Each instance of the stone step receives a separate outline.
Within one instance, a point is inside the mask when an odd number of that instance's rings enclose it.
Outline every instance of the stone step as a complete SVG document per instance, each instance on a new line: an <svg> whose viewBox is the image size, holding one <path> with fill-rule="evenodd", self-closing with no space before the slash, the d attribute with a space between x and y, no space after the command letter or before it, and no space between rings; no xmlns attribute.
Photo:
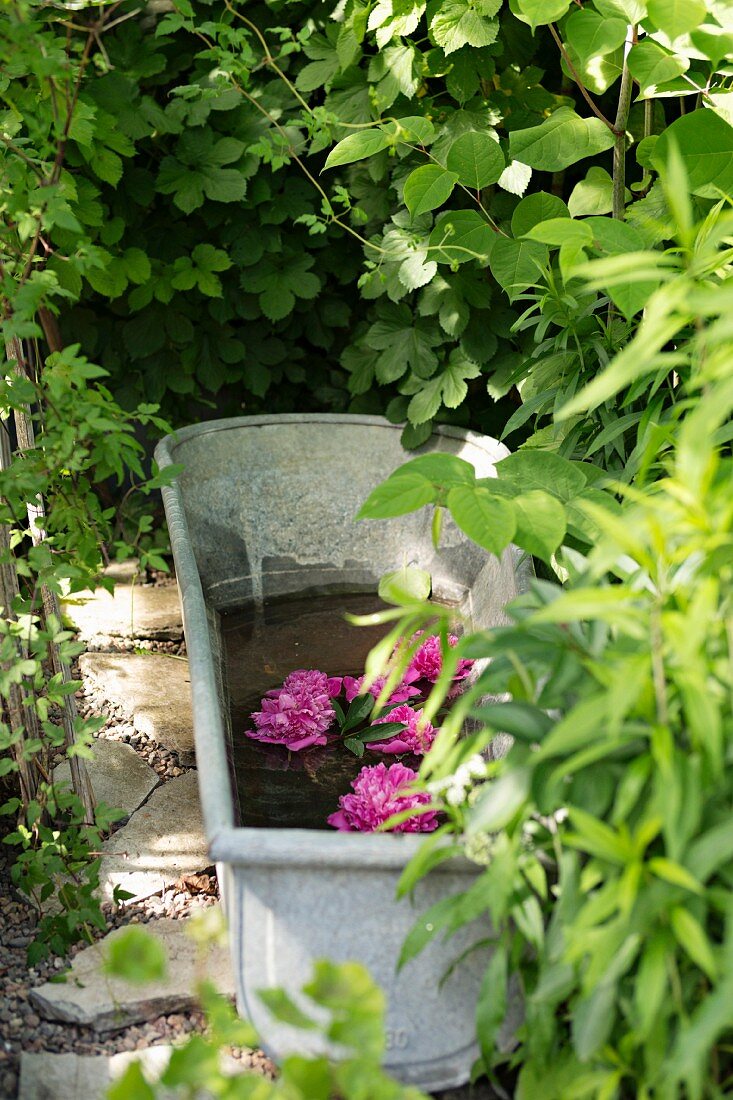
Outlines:
<svg viewBox="0 0 733 1100"><path fill-rule="evenodd" d="M145 925L145 929L161 943L168 959L167 975L163 980L134 985L106 973L104 966L110 944L125 933L125 928L119 928L77 954L64 982L48 982L30 990L30 1001L46 1019L90 1027L100 1033L117 1030L165 1015L190 1010L196 1006L195 984L203 978L212 981L219 992L227 996L234 996L234 985L228 948L216 945L210 948L206 957L202 960L199 946L186 932L186 920L160 918Z"/></svg>
<svg viewBox="0 0 733 1100"><path fill-rule="evenodd" d="M100 871L100 889L104 900L112 900L114 886L118 885L131 894L133 900L140 900L159 892L185 875L202 871L210 865L201 812L196 771L190 771L163 784L153 791L146 803L131 816L130 821L103 843Z"/></svg>
<svg viewBox="0 0 733 1100"><path fill-rule="evenodd" d="M138 729L167 749L177 752L182 765L190 766L195 760L189 673L187 660L162 654L130 654L88 653L80 657L81 675L109 702L122 709Z"/></svg>
<svg viewBox="0 0 733 1100"><path fill-rule="evenodd" d="M111 808L123 810L127 817L138 809L159 782L159 777L129 744L102 738L97 739L92 746L93 758L85 761L97 804L104 803ZM54 782L64 781L71 786L70 762L66 759L53 770Z"/></svg>
<svg viewBox="0 0 733 1100"><path fill-rule="evenodd" d="M148 585L119 583L112 594L100 588L95 592L79 593L65 601L62 606L65 614L78 631L81 640L98 645L108 638L178 641L184 636L177 585Z"/></svg>
<svg viewBox="0 0 733 1100"><path fill-rule="evenodd" d="M171 1044L162 1044L136 1051L119 1053L111 1056L103 1055L50 1054L21 1053L18 1100L104 1100L108 1087L122 1077L132 1063L138 1062L148 1084L155 1084L166 1069L174 1048ZM225 1075L234 1076L243 1072L249 1067L229 1056L220 1054L220 1068ZM156 1091L157 1100L166 1100L176 1094L168 1090Z"/></svg>

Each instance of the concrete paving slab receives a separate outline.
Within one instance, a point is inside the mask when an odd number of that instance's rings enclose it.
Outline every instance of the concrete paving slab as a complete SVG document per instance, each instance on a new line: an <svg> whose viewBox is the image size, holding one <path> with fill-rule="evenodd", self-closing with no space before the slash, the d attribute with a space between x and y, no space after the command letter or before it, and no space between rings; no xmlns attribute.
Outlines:
<svg viewBox="0 0 733 1100"><path fill-rule="evenodd" d="M81 674L109 701L122 709L140 731L148 735L165 748L177 752L184 767L193 764L195 759L189 673L187 660L162 654L131 654L87 653L80 657Z"/></svg>
<svg viewBox="0 0 733 1100"><path fill-rule="evenodd" d="M31 990L29 998L41 1014L48 1019L88 1026L101 1033L116 1030L161 1016L188 1010L196 1006L195 984L204 977L213 982L220 992L228 996L234 996L234 985L228 948L224 946L211 946L205 959L201 959L198 946L184 929L188 921L162 918L145 925L145 929L162 944L168 959L167 975L164 980L137 985L110 976L103 970L110 943L124 934L125 928L118 928L101 940L80 952L74 959L65 983L48 982Z"/></svg>
<svg viewBox="0 0 733 1100"><path fill-rule="evenodd" d="M100 888L104 899L112 900L114 886L118 885L133 895L133 900L141 900L158 892L176 881L183 875L202 871L211 864L204 835L196 772L190 771L165 783L153 791L145 805L133 814L129 822L102 845L103 855L100 870Z"/></svg>
<svg viewBox="0 0 733 1100"><path fill-rule="evenodd" d="M93 758L86 763L97 803L104 803L110 807L123 810L126 816L132 814L145 800L159 782L159 776L135 751L130 745L121 742L98 738L92 746ZM53 777L56 782L63 781L71 785L70 763L66 759L53 770Z"/></svg>

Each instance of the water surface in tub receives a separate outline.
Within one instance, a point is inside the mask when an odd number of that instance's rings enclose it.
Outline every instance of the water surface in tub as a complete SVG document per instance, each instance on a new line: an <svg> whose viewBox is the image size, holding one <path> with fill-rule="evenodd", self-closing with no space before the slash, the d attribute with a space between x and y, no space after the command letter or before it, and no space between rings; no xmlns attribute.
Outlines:
<svg viewBox="0 0 733 1100"><path fill-rule="evenodd" d="M231 769L243 826L327 829L326 817L337 809L339 796L348 792L352 780L366 763L395 760L368 750L360 760L340 744L292 752L280 746L263 744L247 737L243 731L252 727L250 716L267 690L280 686L287 675L296 669L319 669L331 676L362 675L369 650L387 631L391 624L356 628L345 620L346 613L365 615L385 607L375 594L347 594L301 596L274 601L258 609L251 605L222 615L221 625L232 734Z"/></svg>

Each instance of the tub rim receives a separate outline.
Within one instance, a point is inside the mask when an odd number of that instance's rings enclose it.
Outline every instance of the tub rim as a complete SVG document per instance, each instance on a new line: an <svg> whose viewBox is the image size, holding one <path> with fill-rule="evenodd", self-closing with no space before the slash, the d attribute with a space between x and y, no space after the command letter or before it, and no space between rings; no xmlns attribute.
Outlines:
<svg viewBox="0 0 733 1100"><path fill-rule="evenodd" d="M368 834L329 832L325 830L257 828L236 825L226 749L226 738L220 717L218 695L211 646L207 644L209 629L201 580L193 551L178 477L161 489L164 503L180 595L189 666L198 781L206 835L212 861L235 865L288 866L297 863L314 867L401 871L421 847L425 834ZM381 416L331 413L290 413L232 417L185 426L163 438L155 448L154 457L160 470L176 465L175 452L181 444L213 432L268 426L323 423L382 427L401 432L401 427ZM451 425L436 425L430 435L457 439L481 448L495 463L511 452L495 438ZM434 870L438 871L477 874L478 866L458 855ZM523 589L521 564L517 568L518 591ZM414 454L424 453L422 446Z"/></svg>

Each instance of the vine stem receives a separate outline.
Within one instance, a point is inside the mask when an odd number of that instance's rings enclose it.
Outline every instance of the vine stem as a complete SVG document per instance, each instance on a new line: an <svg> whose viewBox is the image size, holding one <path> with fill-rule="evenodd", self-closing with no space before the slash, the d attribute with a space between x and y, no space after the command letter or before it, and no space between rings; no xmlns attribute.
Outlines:
<svg viewBox="0 0 733 1100"><path fill-rule="evenodd" d="M578 71L572 61L558 33L554 23L549 23L549 29L572 76L581 94L591 109L595 116L601 120L615 136L617 134L617 130L613 123L608 119L598 107L590 95L582 80Z"/></svg>
<svg viewBox="0 0 733 1100"><path fill-rule="evenodd" d="M625 45L623 66L617 111L613 130L615 137L613 152L613 184L612 213L614 219L622 219L625 208L625 170L626 148L626 130L631 103L632 87L632 79L628 64L628 52L636 40L636 27L631 27Z"/></svg>

